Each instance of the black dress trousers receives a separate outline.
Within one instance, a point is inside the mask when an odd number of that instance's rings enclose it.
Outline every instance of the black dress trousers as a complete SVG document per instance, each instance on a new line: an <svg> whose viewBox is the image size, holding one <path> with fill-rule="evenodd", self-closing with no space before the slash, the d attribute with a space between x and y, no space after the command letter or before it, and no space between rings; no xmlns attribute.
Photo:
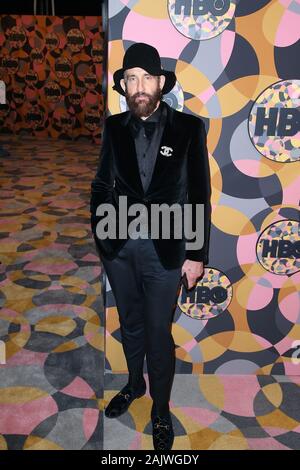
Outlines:
<svg viewBox="0 0 300 470"><path fill-rule="evenodd" d="M153 401L153 409L162 414L168 411L171 391L175 368L175 346L171 331L171 326L180 288L181 268L168 270L163 267L160 261L151 238L129 239L112 261L100 256L114 295L119 316L122 341L123 348L129 373L129 383L136 388L143 380L143 369L144 357L146 356L148 374L149 378L150 394Z"/></svg>

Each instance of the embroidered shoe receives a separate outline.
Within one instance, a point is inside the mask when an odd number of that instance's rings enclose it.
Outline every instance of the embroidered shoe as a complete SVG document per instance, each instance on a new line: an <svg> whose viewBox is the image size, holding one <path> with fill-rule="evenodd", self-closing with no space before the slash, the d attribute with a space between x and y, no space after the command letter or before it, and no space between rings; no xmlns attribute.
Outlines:
<svg viewBox="0 0 300 470"><path fill-rule="evenodd" d="M156 416L152 418L153 434L153 445L155 450L164 451L171 450L173 444L174 438L174 434L171 417L166 417Z"/></svg>

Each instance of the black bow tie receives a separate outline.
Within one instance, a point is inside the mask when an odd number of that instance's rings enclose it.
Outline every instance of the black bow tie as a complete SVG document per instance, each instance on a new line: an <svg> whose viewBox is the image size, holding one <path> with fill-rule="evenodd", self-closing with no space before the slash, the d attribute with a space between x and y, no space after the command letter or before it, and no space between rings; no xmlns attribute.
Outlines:
<svg viewBox="0 0 300 470"><path fill-rule="evenodd" d="M134 137L136 137L141 129L144 129L146 137L149 139L151 138L155 130L156 124L157 123L153 121L147 122L147 120L144 121L140 119L139 120L135 119L131 119L131 127L133 131L134 135Z"/></svg>

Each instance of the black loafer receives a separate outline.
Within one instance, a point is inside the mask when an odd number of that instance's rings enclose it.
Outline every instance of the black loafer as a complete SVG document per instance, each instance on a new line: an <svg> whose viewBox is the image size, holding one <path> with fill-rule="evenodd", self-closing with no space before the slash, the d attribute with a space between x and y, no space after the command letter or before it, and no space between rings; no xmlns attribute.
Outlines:
<svg viewBox="0 0 300 470"><path fill-rule="evenodd" d="M172 422L171 417L165 417L157 416L152 418L153 432L153 445L155 450L164 451L171 450L174 440L174 434Z"/></svg>
<svg viewBox="0 0 300 470"><path fill-rule="evenodd" d="M105 416L109 418L116 418L120 416L127 411L129 407L133 400L142 397L146 392L146 384L141 388L136 390L132 389L128 384L113 398L108 405L105 410Z"/></svg>

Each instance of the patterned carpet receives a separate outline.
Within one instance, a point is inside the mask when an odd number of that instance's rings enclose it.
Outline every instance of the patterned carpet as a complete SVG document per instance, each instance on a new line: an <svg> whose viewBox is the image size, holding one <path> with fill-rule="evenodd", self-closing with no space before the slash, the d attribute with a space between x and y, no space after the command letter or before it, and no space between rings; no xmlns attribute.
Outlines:
<svg viewBox="0 0 300 470"><path fill-rule="evenodd" d="M98 161L98 147L82 142L42 141L14 137L10 144L4 146L11 151L11 157L0 159L0 182L1 186L0 211L0 340L5 341L7 361L5 365L0 365L0 449L110 449L152 449L150 416L151 400L148 394L133 403L128 412L118 419L103 421L103 407L126 382L126 376L107 374L105 380L105 395L103 399L104 341L104 316L101 293L102 273L90 231L89 209L90 185ZM178 374L174 380L171 405L175 434L174 449L235 449L273 449L280 450L300 448L300 376L246 376L186 375Z"/></svg>
<svg viewBox="0 0 300 470"><path fill-rule="evenodd" d="M101 293L101 268L91 235L89 212L90 184L96 169L99 147L85 142L41 141L12 137L9 145L2 145L11 152L10 158L0 158L0 177L1 191L0 214L0 339L6 343L6 365L0 365L0 449L102 449L102 424L101 400L103 396L103 309ZM7 142L8 138L3 136L0 141Z"/></svg>
<svg viewBox="0 0 300 470"><path fill-rule="evenodd" d="M177 374L174 380L171 398L171 410L175 436L173 450L281 450L300 449L300 377L296 376L214 375L189 375ZM117 419L104 418L104 449L109 450L123 449L138 450L143 449L148 450L152 449L152 426L150 420L150 414L152 401L148 391L145 396L133 402L127 413ZM105 402L108 402L127 381L126 376L111 375L105 378Z"/></svg>

